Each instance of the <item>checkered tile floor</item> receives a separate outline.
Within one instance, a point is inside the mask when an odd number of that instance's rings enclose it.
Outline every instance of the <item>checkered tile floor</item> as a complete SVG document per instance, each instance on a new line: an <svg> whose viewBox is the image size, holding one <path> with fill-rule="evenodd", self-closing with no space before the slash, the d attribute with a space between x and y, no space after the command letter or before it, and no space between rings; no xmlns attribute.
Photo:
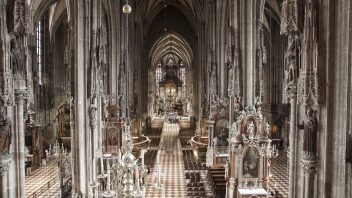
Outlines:
<svg viewBox="0 0 352 198"><path fill-rule="evenodd" d="M178 136L179 128L178 124L172 124L164 123L164 125L160 145L160 150L158 151L157 160L159 157L160 165L160 169L161 175L160 182L164 187L160 189L156 188L155 185L158 184L158 164L156 163L149 177L148 182L149 184L146 190L145 198L156 198L160 197L171 198L182 198L186 197L187 191L186 186L186 182L184 174L184 170L182 157L181 146Z"/></svg>
<svg viewBox="0 0 352 198"><path fill-rule="evenodd" d="M288 152L280 150L279 155L277 158L273 159L271 166L272 168L272 176L270 179L270 189L274 189L276 185L276 188L279 192L281 197L283 198L287 198L288 196L288 187L289 183L288 178L288 170L287 165L288 167L287 160L288 162L287 153Z"/></svg>
<svg viewBox="0 0 352 198"><path fill-rule="evenodd" d="M56 184L55 182L55 186L54 184L50 189L45 192L40 196L38 197L41 198L60 198L60 184L58 181Z"/></svg>
<svg viewBox="0 0 352 198"><path fill-rule="evenodd" d="M39 189L45 185L51 180L54 178L57 178L54 183L59 185L59 177L58 179L59 174L59 170L57 161L52 161L45 166L41 166L41 167L34 171L29 175L26 176L25 181L25 187L26 195L29 196ZM55 197L50 195L45 197Z"/></svg>

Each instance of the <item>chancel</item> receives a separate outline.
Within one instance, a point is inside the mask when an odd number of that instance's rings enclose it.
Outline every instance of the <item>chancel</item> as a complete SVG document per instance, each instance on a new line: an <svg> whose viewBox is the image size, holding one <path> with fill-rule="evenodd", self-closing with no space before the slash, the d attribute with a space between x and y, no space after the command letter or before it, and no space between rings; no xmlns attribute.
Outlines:
<svg viewBox="0 0 352 198"><path fill-rule="evenodd" d="M348 0L0 0L0 198L48 198L61 197L84 198L287 198L352 198L352 40L352 2Z"/></svg>

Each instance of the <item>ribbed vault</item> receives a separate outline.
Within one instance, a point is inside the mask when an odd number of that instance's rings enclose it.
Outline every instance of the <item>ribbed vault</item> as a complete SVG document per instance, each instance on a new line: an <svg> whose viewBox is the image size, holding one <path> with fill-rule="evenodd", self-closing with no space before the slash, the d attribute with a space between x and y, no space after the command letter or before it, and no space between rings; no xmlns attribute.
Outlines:
<svg viewBox="0 0 352 198"><path fill-rule="evenodd" d="M150 51L149 56L151 63L152 67L153 66L157 65L160 60L161 59L166 55L171 52L178 56L181 60L183 60L185 65L191 66L192 64L191 65L193 58L193 53L191 48L186 40L180 35L176 33L172 32L173 33L168 33L161 37L155 42Z"/></svg>

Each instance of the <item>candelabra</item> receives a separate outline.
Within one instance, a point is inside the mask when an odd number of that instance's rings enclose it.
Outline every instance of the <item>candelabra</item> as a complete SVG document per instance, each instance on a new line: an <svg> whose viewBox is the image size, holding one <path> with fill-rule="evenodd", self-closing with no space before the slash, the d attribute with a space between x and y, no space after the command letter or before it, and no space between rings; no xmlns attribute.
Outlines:
<svg viewBox="0 0 352 198"><path fill-rule="evenodd" d="M70 174L71 168L70 157L68 154L66 149L65 149L62 144L60 149L60 147L57 141L54 145L53 153L54 159L60 158L59 159L59 166L60 176L59 174L60 180L60 197L67 197L67 193L69 193L71 186L70 182L66 182L72 178L66 176ZM65 183L65 179L66 177L66 181Z"/></svg>
<svg viewBox="0 0 352 198"><path fill-rule="evenodd" d="M60 155L60 153L67 153L67 149L65 149L62 143L60 148L60 146L57 140L54 144L54 145L49 144L49 149L47 150L45 150L47 161L54 159L57 159Z"/></svg>
<svg viewBox="0 0 352 198"><path fill-rule="evenodd" d="M101 174L99 177L106 180L106 189L98 193L103 197L143 197L144 195L146 186L144 181L145 181L147 175L147 171L144 164L144 156L145 150L142 150L139 158L136 158L132 153L133 145L131 141L130 131L130 127L128 123L126 123L123 131L122 150L123 154L121 157L121 150L118 150L118 156L112 156L111 154L103 155L100 161L101 165ZM106 166L106 175L104 169ZM104 159L106 164L104 167Z"/></svg>

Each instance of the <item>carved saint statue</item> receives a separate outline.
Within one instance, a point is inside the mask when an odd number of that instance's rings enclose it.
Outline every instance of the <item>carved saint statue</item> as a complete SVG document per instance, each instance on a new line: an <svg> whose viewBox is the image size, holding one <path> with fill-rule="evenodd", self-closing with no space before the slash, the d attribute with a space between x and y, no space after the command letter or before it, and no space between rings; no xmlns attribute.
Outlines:
<svg viewBox="0 0 352 198"><path fill-rule="evenodd" d="M215 65L212 63L210 67L211 68L210 73L210 92L211 94L215 94L216 86L216 72Z"/></svg>
<svg viewBox="0 0 352 198"><path fill-rule="evenodd" d="M317 128L318 122L313 109L312 108L308 108L306 112L306 118L304 122L297 126L301 129L304 129L304 137L303 150L305 157L311 158L309 157L315 157L317 145L316 146L317 140Z"/></svg>
<svg viewBox="0 0 352 198"><path fill-rule="evenodd" d="M255 126L252 120L248 125L247 128L247 137L248 135L249 139L253 139L255 134L254 135L255 131Z"/></svg>
<svg viewBox="0 0 352 198"><path fill-rule="evenodd" d="M290 84L296 80L296 37L292 36L290 36L288 40L288 45L287 50L285 55L285 59L287 65L285 73L285 79L287 84Z"/></svg>
<svg viewBox="0 0 352 198"><path fill-rule="evenodd" d="M14 74L16 74L22 76L23 76L24 72L25 64L25 57L24 51L19 44L17 40L13 39L12 41L11 39L11 53L12 65Z"/></svg>
<svg viewBox="0 0 352 198"><path fill-rule="evenodd" d="M239 97L235 97L234 107L234 111L237 112L241 110L241 105Z"/></svg>
<svg viewBox="0 0 352 198"><path fill-rule="evenodd" d="M11 132L10 130L11 122L9 118L5 114L4 110L5 110L4 106L0 106L0 144L0 155L3 154L9 153L9 149L11 137L10 136Z"/></svg>
<svg viewBox="0 0 352 198"><path fill-rule="evenodd" d="M218 137L215 137L213 140L213 147L217 147L218 145L218 140L219 142Z"/></svg>
<svg viewBox="0 0 352 198"><path fill-rule="evenodd" d="M241 133L238 127L238 126L237 122L233 122L232 126L231 124L230 133L230 138L235 137L233 138L240 139L241 135Z"/></svg>
<svg viewBox="0 0 352 198"><path fill-rule="evenodd" d="M267 121L264 129L264 137L268 138L267 137L269 136L270 132L270 128L271 128L269 123Z"/></svg>
<svg viewBox="0 0 352 198"><path fill-rule="evenodd" d="M94 103L95 102L92 102L89 107L89 116L91 124L91 125L95 125L97 121L97 108ZM92 100L94 100L93 98Z"/></svg>

